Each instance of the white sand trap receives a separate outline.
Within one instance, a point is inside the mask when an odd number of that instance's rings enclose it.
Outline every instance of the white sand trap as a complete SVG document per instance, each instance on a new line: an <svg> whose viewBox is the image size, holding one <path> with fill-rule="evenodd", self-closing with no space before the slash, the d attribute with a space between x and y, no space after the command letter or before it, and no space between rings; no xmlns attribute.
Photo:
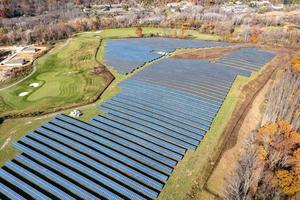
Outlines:
<svg viewBox="0 0 300 200"><path fill-rule="evenodd" d="M40 84L38 83L32 83L31 82L30 87L32 87L36 88L40 86Z"/></svg>
<svg viewBox="0 0 300 200"><path fill-rule="evenodd" d="M24 97L22 96L26 96L30 93L28 92L23 92L21 93L17 96Z"/></svg>

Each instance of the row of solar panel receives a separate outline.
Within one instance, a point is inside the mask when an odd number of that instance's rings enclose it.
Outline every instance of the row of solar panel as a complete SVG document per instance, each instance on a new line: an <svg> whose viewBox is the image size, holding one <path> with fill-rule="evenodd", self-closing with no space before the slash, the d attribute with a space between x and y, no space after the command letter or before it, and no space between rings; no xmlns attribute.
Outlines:
<svg viewBox="0 0 300 200"><path fill-rule="evenodd" d="M162 80L166 81L167 80L197 80L201 79L205 80L210 79L216 80L220 83L227 82L231 82L231 80L235 78L237 74L248 76L251 74L243 69L237 69L218 64L207 60L194 60L182 59L166 58L158 61L152 64L133 76L135 78L142 80L150 78L154 79L158 81Z"/></svg>
<svg viewBox="0 0 300 200"><path fill-rule="evenodd" d="M242 48L225 57L218 60L217 63L232 67L246 70L252 72L257 71L264 65L272 59L275 55L275 54L266 51L262 51L255 48Z"/></svg>
<svg viewBox="0 0 300 200"><path fill-rule="evenodd" d="M159 82L166 83L172 83L175 85L179 85L190 89L201 90L205 89L210 91L212 90L216 92L217 93L226 94L231 86L232 82L231 80L227 82L224 81L206 77L206 79L202 78L203 77L198 77L198 80L174 80L176 79L156 80L158 79L148 77L148 78L141 80L142 81L152 83L161 83ZM140 79L135 79L138 80Z"/></svg>
<svg viewBox="0 0 300 200"><path fill-rule="evenodd" d="M191 104L201 108L201 107L206 106L208 111L211 111L218 110L222 103L207 99L200 96L197 96L187 92L174 89L169 87L152 84L150 83L132 80L127 80L123 82L119 85L127 87L123 89L131 88L135 90L139 88L139 89L144 90L150 90L157 93L169 95L177 99L181 100L186 101Z"/></svg>
<svg viewBox="0 0 300 200"><path fill-rule="evenodd" d="M94 118L90 124L82 122L64 115L60 115L20 140L20 142L14 144L16 148L24 153L16 157L15 160L8 162L2 170L3 174L0 173L0 183L6 186L8 180L11 184L23 184L17 190L12 187L3 187L4 195L10 196L15 194L17 196L23 193L32 197L38 197L34 195L40 195L38 199L44 199L44 197L67 199L74 199L78 198L87 199L96 199L100 198L117 199L152 199L156 198L176 163L181 159L186 150L185 147L176 144L166 139L162 139L139 129L124 125L119 122L100 116ZM36 170L40 167L43 173ZM84 190L86 192L74 192ZM16 172L20 175L16 177ZM9 177L15 180L15 181L10 180Z"/></svg>
<svg viewBox="0 0 300 200"><path fill-rule="evenodd" d="M141 38L137 39L132 38L128 39L123 39L107 40L107 47L105 53L105 63L109 66L114 67L119 73L126 74L137 68L147 62L160 58L164 54L159 54L155 51L158 51L168 53L180 48L197 48L217 46L223 46L234 45L234 44L218 42L212 42L196 40L177 39L165 38Z"/></svg>
<svg viewBox="0 0 300 200"><path fill-rule="evenodd" d="M97 117L93 120L99 120L103 123L112 124L129 132L134 132L131 128L149 132L159 138L156 142L165 147L168 147L174 151L180 146L189 149L195 149L209 128L215 115L218 111L219 107L216 103L206 99L191 94L185 93L164 87L129 79L121 83L124 88L119 94L101 105L98 108L107 112L108 113L105 119L102 117ZM167 140L170 144L165 144L158 140ZM141 137L150 137L144 134L143 133Z"/></svg>
<svg viewBox="0 0 300 200"><path fill-rule="evenodd" d="M219 102L221 102L223 101L225 96L227 95L228 91L220 91L220 89L214 89L207 87L204 86L206 85L200 84L197 86L193 86L187 85L183 83L179 83L171 80L161 81L158 82L156 81L147 80L146 78L145 82L154 83L158 84L162 86L168 87L176 89L180 91L184 91L195 95L200 96L207 99Z"/></svg>

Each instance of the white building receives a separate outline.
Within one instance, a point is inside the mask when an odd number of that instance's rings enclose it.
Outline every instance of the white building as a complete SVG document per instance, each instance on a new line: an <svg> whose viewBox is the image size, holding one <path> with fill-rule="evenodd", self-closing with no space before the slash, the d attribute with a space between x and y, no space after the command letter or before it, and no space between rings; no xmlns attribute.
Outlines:
<svg viewBox="0 0 300 200"><path fill-rule="evenodd" d="M23 49L22 52L27 53L35 53L39 50L37 48L33 47L27 47Z"/></svg>
<svg viewBox="0 0 300 200"><path fill-rule="evenodd" d="M14 66L22 66L26 64L28 62L24 59L15 59L11 60L5 63L5 65L13 67Z"/></svg>
<svg viewBox="0 0 300 200"><path fill-rule="evenodd" d="M74 109L76 110L71 111L69 115L70 116L76 118L80 117L82 114L80 110Z"/></svg>

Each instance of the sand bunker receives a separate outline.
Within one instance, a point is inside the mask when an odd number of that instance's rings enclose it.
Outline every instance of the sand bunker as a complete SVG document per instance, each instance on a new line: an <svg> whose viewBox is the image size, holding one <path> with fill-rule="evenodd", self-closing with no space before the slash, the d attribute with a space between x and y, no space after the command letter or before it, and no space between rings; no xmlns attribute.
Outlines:
<svg viewBox="0 0 300 200"><path fill-rule="evenodd" d="M30 93L28 92L23 92L21 93L17 96L24 97L22 96L26 96Z"/></svg>
<svg viewBox="0 0 300 200"><path fill-rule="evenodd" d="M31 82L30 87L32 87L36 88L40 86L40 84L38 83L32 83Z"/></svg>

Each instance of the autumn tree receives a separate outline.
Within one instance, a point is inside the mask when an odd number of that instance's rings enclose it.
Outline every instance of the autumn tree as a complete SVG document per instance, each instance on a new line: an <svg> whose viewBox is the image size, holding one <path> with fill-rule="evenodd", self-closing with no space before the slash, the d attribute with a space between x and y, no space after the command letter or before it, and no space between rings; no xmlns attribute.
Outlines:
<svg viewBox="0 0 300 200"><path fill-rule="evenodd" d="M234 172L227 180L226 199L230 200L253 199L265 199L267 200L293 198L300 190L300 133L296 132L287 121L279 120L275 122L267 124L252 133L246 141L244 146L244 150Z"/></svg>
<svg viewBox="0 0 300 200"><path fill-rule="evenodd" d="M257 28L253 28L250 34L250 42L253 43L257 43L258 41L258 37L259 39L260 32Z"/></svg>
<svg viewBox="0 0 300 200"><path fill-rule="evenodd" d="M143 31L141 26L137 26L139 27L136 27L136 31L135 32L137 37L142 37L143 35Z"/></svg>
<svg viewBox="0 0 300 200"><path fill-rule="evenodd" d="M300 71L300 58L294 58L292 61L292 71L296 73L299 73Z"/></svg>

